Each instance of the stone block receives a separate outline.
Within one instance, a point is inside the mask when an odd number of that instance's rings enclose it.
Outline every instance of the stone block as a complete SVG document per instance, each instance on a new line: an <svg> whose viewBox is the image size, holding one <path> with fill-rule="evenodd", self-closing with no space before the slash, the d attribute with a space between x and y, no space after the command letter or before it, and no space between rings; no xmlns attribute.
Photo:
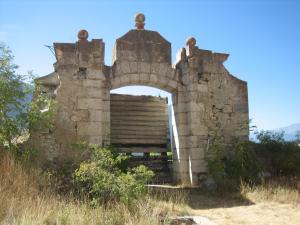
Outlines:
<svg viewBox="0 0 300 225"><path fill-rule="evenodd" d="M96 136L89 136L88 140L89 138L89 143L98 145L102 146L103 140L102 141L102 136L98 136L100 135Z"/></svg>
<svg viewBox="0 0 300 225"><path fill-rule="evenodd" d="M100 122L104 120L106 118L103 118L103 116L104 112L101 110L90 110L88 111L89 113L89 121L92 122Z"/></svg>
<svg viewBox="0 0 300 225"><path fill-rule="evenodd" d="M177 107L172 108L174 109L174 112L175 114L180 113L186 113L188 111L187 104L188 103L185 103L181 102L183 103L179 103L175 106Z"/></svg>
<svg viewBox="0 0 300 225"><path fill-rule="evenodd" d="M178 135L182 136L186 136L190 135L190 126L186 124L178 124L177 127Z"/></svg>
<svg viewBox="0 0 300 225"><path fill-rule="evenodd" d="M197 90L200 92L208 92L208 85L206 84L198 84L197 86Z"/></svg>
<svg viewBox="0 0 300 225"><path fill-rule="evenodd" d="M199 135L201 136L208 135L208 127L196 121L195 122L191 122L190 125L191 136L192 135Z"/></svg>
<svg viewBox="0 0 300 225"><path fill-rule="evenodd" d="M190 82L189 76L185 75L186 76L182 76L181 81L182 79L182 83L185 85L188 85Z"/></svg>
<svg viewBox="0 0 300 225"><path fill-rule="evenodd" d="M232 107L232 105L230 105L226 104L225 106L224 104L223 111L225 113L232 113L233 112Z"/></svg>
<svg viewBox="0 0 300 225"><path fill-rule="evenodd" d="M198 160L200 161L204 159L206 155L206 145L202 143L201 144L200 142L199 147L189 147L190 159L194 160Z"/></svg>
<svg viewBox="0 0 300 225"><path fill-rule="evenodd" d="M83 87L90 88L94 88L92 87L97 88L101 88L105 85L104 84L102 80L93 80L87 79L82 81Z"/></svg>
<svg viewBox="0 0 300 225"><path fill-rule="evenodd" d="M234 112L244 113L248 112L248 104L242 103L236 103L238 104L234 104L233 109Z"/></svg>
<svg viewBox="0 0 300 225"><path fill-rule="evenodd" d="M158 83L158 79L157 75L153 74L151 74L150 77L150 83L153 84L157 84Z"/></svg>
<svg viewBox="0 0 300 225"><path fill-rule="evenodd" d="M87 78L91 80L105 80L105 77L102 71L96 70L88 70L87 73Z"/></svg>
<svg viewBox="0 0 300 225"><path fill-rule="evenodd" d="M168 70L169 66L167 63L160 63L159 68L159 75L162 76L166 76L166 74Z"/></svg>
<svg viewBox="0 0 300 225"><path fill-rule="evenodd" d="M124 85L128 85L130 83L130 79L129 75L122 75L124 76L120 76L121 83L122 87Z"/></svg>
<svg viewBox="0 0 300 225"><path fill-rule="evenodd" d="M140 81L142 84L146 84L150 82L150 74L142 74L144 73L140 74L139 78L140 76Z"/></svg>
<svg viewBox="0 0 300 225"><path fill-rule="evenodd" d="M129 77L131 84L139 84L140 78L138 74L130 74Z"/></svg>
<svg viewBox="0 0 300 225"><path fill-rule="evenodd" d="M152 63L151 66L150 72L153 74L159 74L160 63Z"/></svg>
<svg viewBox="0 0 300 225"><path fill-rule="evenodd" d="M139 72L142 73L147 73L145 74L150 73L150 63L146 62L141 62L137 65L139 65Z"/></svg>
<svg viewBox="0 0 300 225"><path fill-rule="evenodd" d="M124 61L119 62L117 65L119 65L121 69L119 70L123 73L121 74L124 74L130 73L130 70L131 72L129 62L124 60Z"/></svg>
<svg viewBox="0 0 300 225"><path fill-rule="evenodd" d="M103 96L102 92L103 94L103 92L101 88L97 88L91 87L90 88L86 88L84 92L82 93L84 93L84 97L98 98L102 98Z"/></svg>
<svg viewBox="0 0 300 225"><path fill-rule="evenodd" d="M130 73L134 73L134 74L138 73L138 63L136 62L130 62Z"/></svg>
<svg viewBox="0 0 300 225"><path fill-rule="evenodd" d="M191 169L193 173L202 173L207 172L207 170L206 161L203 159L191 159L190 161Z"/></svg>
<svg viewBox="0 0 300 225"><path fill-rule="evenodd" d="M101 136L102 134L102 123L100 122L78 122L77 125L77 134L83 136Z"/></svg>
<svg viewBox="0 0 300 225"><path fill-rule="evenodd" d="M168 78L160 75L158 77L159 81L158 82L159 86L164 87L168 84L169 80Z"/></svg>
<svg viewBox="0 0 300 225"><path fill-rule="evenodd" d="M71 120L74 121L87 121L88 119L88 110L75 110L77 111L73 111L73 113L71 117Z"/></svg>
<svg viewBox="0 0 300 225"><path fill-rule="evenodd" d="M203 114L205 113L205 107L204 102L200 102L193 101L189 102L187 104L189 107L189 111L192 112L199 112ZM201 117L200 116L199 113L197 116Z"/></svg>
<svg viewBox="0 0 300 225"><path fill-rule="evenodd" d="M174 117L176 124L186 124L187 122L187 113L183 112L179 112L181 113L176 113L175 115L175 119Z"/></svg>
<svg viewBox="0 0 300 225"><path fill-rule="evenodd" d="M119 88L121 85L121 81L120 77L114 77L111 81L112 89L117 88Z"/></svg>
<svg viewBox="0 0 300 225"><path fill-rule="evenodd" d="M177 82L173 80L169 80L168 85L166 86L170 87L170 89L176 90L178 83Z"/></svg>
<svg viewBox="0 0 300 225"><path fill-rule="evenodd" d="M175 80L175 69L174 69L170 66L168 66L167 74L166 74L168 78L169 76L169 79Z"/></svg>
<svg viewBox="0 0 300 225"><path fill-rule="evenodd" d="M94 98L78 98L77 103L77 109L102 109L103 107L102 103L102 99Z"/></svg>

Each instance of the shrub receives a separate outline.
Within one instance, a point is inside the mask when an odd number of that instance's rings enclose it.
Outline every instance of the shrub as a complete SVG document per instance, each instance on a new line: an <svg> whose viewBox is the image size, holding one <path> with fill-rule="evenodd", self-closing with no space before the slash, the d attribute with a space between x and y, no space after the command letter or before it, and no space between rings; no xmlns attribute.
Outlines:
<svg viewBox="0 0 300 225"><path fill-rule="evenodd" d="M258 155L264 166L264 170L270 172L273 177L284 176L300 176L300 148L296 142L288 142L283 139L284 134L283 132L277 133L272 132L268 131L261 131L257 136L259 142L256 146L256 150Z"/></svg>
<svg viewBox="0 0 300 225"><path fill-rule="evenodd" d="M154 173L142 165L131 169L124 163L128 160L128 156L117 154L106 148L101 148L95 145L89 145L91 152L91 159L81 163L79 168L74 172L75 183L80 192L86 194L96 203L107 203L110 201L120 201L127 204L140 197L146 192L145 184L154 176Z"/></svg>
<svg viewBox="0 0 300 225"><path fill-rule="evenodd" d="M229 144L225 144L215 143L210 146L207 156L208 168L210 174L219 185L223 185L231 187L238 187L239 182L243 181L247 183L254 183L260 181L262 175L265 172L269 173L272 177L277 177L281 176L292 177L300 175L300 148L296 142L286 142L283 138L283 133L277 133L266 131L262 131L257 136L259 143L252 142L248 141L244 142L233 142Z"/></svg>
<svg viewBox="0 0 300 225"><path fill-rule="evenodd" d="M236 142L228 145L222 144L214 144L210 146L209 151L207 156L208 168L210 173L215 180L219 185L224 185L228 186L237 187L240 181L252 182L256 182L262 169L260 162L256 159L258 158L255 149L255 144L250 142Z"/></svg>

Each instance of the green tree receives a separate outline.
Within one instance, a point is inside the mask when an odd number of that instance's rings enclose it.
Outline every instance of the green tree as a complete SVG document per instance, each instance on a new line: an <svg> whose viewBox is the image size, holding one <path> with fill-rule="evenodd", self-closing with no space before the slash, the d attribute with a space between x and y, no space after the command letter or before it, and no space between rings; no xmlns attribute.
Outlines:
<svg viewBox="0 0 300 225"><path fill-rule="evenodd" d="M18 66L13 63L14 56L8 46L0 42L0 146L7 146L11 149L15 149L17 145L16 139L26 132L30 128L37 127L42 124L44 125L49 124L49 120L54 110L39 110L43 108L51 108L52 102L47 96L41 95L38 87L36 94L35 101L31 103L30 99L34 91L34 86L29 84L28 81L33 81L34 75L30 72L24 75L21 75L16 72Z"/></svg>
<svg viewBox="0 0 300 225"><path fill-rule="evenodd" d="M0 145L6 145L7 143L10 149L14 146L13 139L17 136L21 134L24 127L25 127L26 121L24 113L26 110L26 105L25 101L28 93L24 84L25 76L20 75L15 72L18 66L13 63L13 56L10 50L4 43L0 43Z"/></svg>

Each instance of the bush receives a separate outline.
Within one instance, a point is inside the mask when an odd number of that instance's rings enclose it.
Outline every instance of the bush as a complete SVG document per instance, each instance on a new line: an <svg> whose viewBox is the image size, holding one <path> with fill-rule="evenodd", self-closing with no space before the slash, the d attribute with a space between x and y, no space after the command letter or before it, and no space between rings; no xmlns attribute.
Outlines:
<svg viewBox="0 0 300 225"><path fill-rule="evenodd" d="M131 169L125 164L128 160L128 156L117 154L106 148L101 148L95 145L90 145L91 153L91 159L81 163L79 168L75 172L74 177L76 186L80 192L86 194L96 203L107 203L110 201L119 201L128 204L140 197L146 192L145 184L154 176L153 172L149 170L143 165Z"/></svg>
<svg viewBox="0 0 300 225"><path fill-rule="evenodd" d="M231 187L238 187L240 181L248 183L255 183L260 181L264 173L270 174L271 177L281 177L279 176L291 177L300 176L300 148L296 142L286 142L283 138L283 133L277 133L266 131L262 131L257 136L259 143L252 142L248 141L244 142L233 142L230 144L224 144L216 143L210 146L207 156L208 168L210 174L219 185Z"/></svg>
<svg viewBox="0 0 300 225"><path fill-rule="evenodd" d="M256 182L262 169L260 162L256 159L258 158L255 149L255 144L250 142L236 142L238 143L227 144L229 145L221 144L215 144L210 147L207 157L208 167L209 172L218 184L227 186L238 187L240 180L248 182Z"/></svg>
<svg viewBox="0 0 300 225"><path fill-rule="evenodd" d="M284 133L276 133L268 131L261 131L257 136L260 143L256 145L256 150L264 167L264 171L268 171L273 177L284 176L300 176L300 148L296 142L288 142L283 139Z"/></svg>

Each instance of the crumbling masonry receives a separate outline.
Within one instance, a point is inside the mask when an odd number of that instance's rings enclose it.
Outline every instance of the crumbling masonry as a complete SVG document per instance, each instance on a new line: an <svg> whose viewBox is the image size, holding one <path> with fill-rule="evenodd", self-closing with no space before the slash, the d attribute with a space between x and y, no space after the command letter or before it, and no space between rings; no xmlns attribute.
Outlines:
<svg viewBox="0 0 300 225"><path fill-rule="evenodd" d="M199 185L201 176L206 173L205 157L210 143L217 138L227 143L234 138L241 140L248 140L248 108L247 83L231 75L223 65L229 55L201 49L196 46L196 41L193 37L188 39L186 48L182 48L179 52L175 67L171 63L171 44L157 32L144 29L144 15L139 13L136 17L136 28L129 31L123 36L116 40L115 47L113 51L113 63L111 67L104 64L105 45L102 39L94 39L88 41L88 32L82 29L78 34L79 40L75 43L54 43L55 55L57 60L54 66L54 72L37 80L43 85L43 91L53 96L57 102L57 111L52 129L45 129L33 132L30 136L37 148L44 149L44 155L48 160L63 163L63 160L73 155L72 144L82 140L102 146L110 145L110 90L131 85L143 85L159 88L172 94L173 114L173 173L174 180L179 183L195 186Z"/></svg>

